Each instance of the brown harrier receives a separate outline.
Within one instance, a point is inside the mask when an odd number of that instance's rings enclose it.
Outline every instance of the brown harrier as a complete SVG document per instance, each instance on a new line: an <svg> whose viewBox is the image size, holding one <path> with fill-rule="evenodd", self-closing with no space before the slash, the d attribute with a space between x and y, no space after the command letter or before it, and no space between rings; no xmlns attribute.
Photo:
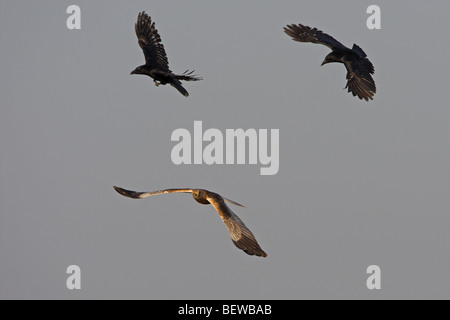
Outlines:
<svg viewBox="0 0 450 320"><path fill-rule="evenodd" d="M232 240L235 245L249 255L254 255L263 257L267 257L267 254L262 250L253 234L246 226L238 216L232 212L230 208L226 205L225 201L234 205L243 207L242 205L231 200L225 198L216 193L201 189L192 189L188 188L178 189L168 189L151 192L139 192L127 190L114 186L115 190L122 195L130 198L139 199L166 193L191 193L194 199L201 204L212 204L217 211L225 224Z"/></svg>
<svg viewBox="0 0 450 320"><path fill-rule="evenodd" d="M169 69L167 56L159 34L155 26L154 22L152 23L151 19L144 11L138 14L138 18L135 27L136 34L138 38L138 42L143 51L145 58L145 64L138 67L130 73L133 74L142 74L152 77L156 86L160 84L164 85L169 83L174 87L182 94L187 97L189 95L185 88L182 85L180 80L189 81L197 81L203 79L192 75L193 71L190 72L186 71L180 75L175 74Z"/></svg>
<svg viewBox="0 0 450 320"><path fill-rule="evenodd" d="M367 56L361 48L354 43L352 49L348 48L332 37L316 28L312 28L301 24L298 25L292 24L284 28L284 32L288 35L292 37L294 41L315 43L324 45L333 50L327 55L321 65L333 62L343 63L347 70L347 84L345 88L355 96L358 96L360 99L371 100L376 92L376 86L371 74L374 74L374 68L372 64L367 58Z"/></svg>

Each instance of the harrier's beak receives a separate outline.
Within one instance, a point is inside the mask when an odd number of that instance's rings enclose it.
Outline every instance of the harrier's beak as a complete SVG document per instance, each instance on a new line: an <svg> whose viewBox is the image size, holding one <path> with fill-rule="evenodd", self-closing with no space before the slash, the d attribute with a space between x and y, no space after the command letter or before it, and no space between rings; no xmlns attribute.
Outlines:
<svg viewBox="0 0 450 320"><path fill-rule="evenodd" d="M326 65L326 61L324 60L321 65L322 67L325 63Z"/></svg>
<svg viewBox="0 0 450 320"><path fill-rule="evenodd" d="M135 74L135 70L134 70L132 71L131 71L130 75Z"/></svg>

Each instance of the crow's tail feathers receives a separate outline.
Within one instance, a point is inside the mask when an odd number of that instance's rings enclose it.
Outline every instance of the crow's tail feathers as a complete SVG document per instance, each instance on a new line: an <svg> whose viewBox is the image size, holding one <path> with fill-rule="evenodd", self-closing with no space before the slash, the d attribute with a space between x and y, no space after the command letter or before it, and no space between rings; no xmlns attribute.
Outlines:
<svg viewBox="0 0 450 320"><path fill-rule="evenodd" d="M174 87L184 96L186 97L190 95L188 93L187 91L182 85L180 81L178 78L174 78L172 83L170 84Z"/></svg>
<svg viewBox="0 0 450 320"><path fill-rule="evenodd" d="M189 81L196 81L203 80L202 78L196 75L193 75L194 71L192 71L186 70L183 74L179 75L175 75L175 78L180 80Z"/></svg>

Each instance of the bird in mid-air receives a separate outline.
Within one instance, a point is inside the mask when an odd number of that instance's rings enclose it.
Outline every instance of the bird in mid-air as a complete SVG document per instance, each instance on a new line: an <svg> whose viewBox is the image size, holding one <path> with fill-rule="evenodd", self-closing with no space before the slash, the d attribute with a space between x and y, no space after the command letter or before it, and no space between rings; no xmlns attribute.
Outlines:
<svg viewBox="0 0 450 320"><path fill-rule="evenodd" d="M188 188L174 189L168 189L151 192L139 192L127 190L114 186L114 189L120 194L124 196L136 199L140 199L156 195L167 193L191 193L194 199L201 204L209 204L213 205L228 229L229 234L234 244L240 249L249 255L254 255L262 257L267 257L267 254L262 250L253 234L246 226L240 218L226 205L225 201L234 205L243 207L241 204L225 198L216 193L201 189L192 189Z"/></svg>
<svg viewBox="0 0 450 320"><path fill-rule="evenodd" d="M182 94L187 97L189 95L185 88L182 85L180 80L189 81L195 81L202 80L202 78L192 75L193 71L190 72L186 71L180 75L175 74L169 69L167 56L159 34L155 26L155 23L151 21L151 18L143 11L138 14L137 21L135 25L135 29L139 44L143 51L145 58L145 64L138 67L130 73L133 74L142 74L152 77L156 86L170 84L178 90Z"/></svg>
<svg viewBox="0 0 450 320"><path fill-rule="evenodd" d="M333 51L327 55L321 65L333 62L343 63L347 70L347 84L345 88L355 96L358 96L360 99L371 100L376 92L376 86L371 74L374 74L374 68L372 64L368 59L366 54L358 45L354 44L351 50L329 35L316 28L312 28L301 24L292 24L284 27L284 31L287 35L291 36L294 41L315 43L325 45Z"/></svg>

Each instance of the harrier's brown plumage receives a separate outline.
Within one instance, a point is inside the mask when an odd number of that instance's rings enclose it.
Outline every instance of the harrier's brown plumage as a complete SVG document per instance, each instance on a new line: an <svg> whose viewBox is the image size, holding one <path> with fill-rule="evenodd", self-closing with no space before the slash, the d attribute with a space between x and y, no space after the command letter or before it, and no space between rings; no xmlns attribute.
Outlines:
<svg viewBox="0 0 450 320"><path fill-rule="evenodd" d="M225 201L235 205L243 207L241 204L225 198L216 193L201 189L182 188L178 189L168 189L151 192L139 192L127 190L114 186L114 189L119 193L124 196L136 199L140 199L156 195L167 193L191 193L196 201L202 204L212 204L225 224L232 240L235 245L249 255L254 255L263 257L267 257L267 254L262 250L253 234L246 226L240 218L226 205Z"/></svg>
<svg viewBox="0 0 450 320"><path fill-rule="evenodd" d="M347 70L347 83L346 87L353 95L365 100L372 100L376 90L376 86L371 74L374 74L374 67L363 50L354 43L352 49L347 47L329 35L316 28L312 28L301 24L292 24L284 27L284 32L291 37L294 41L303 42L308 42L325 45L333 51L328 54L322 64L334 62L343 63Z"/></svg>

